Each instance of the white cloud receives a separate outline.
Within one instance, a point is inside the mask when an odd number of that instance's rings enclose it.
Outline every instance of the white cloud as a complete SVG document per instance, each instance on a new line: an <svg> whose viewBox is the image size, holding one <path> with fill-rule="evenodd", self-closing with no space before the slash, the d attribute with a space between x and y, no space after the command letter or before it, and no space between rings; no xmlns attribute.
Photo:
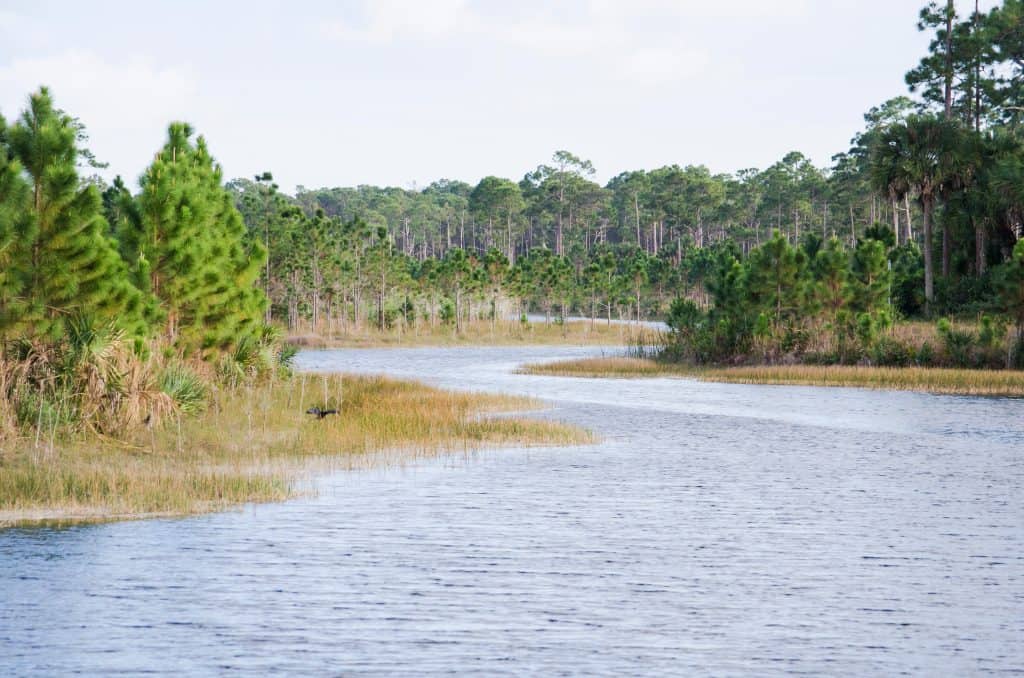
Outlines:
<svg viewBox="0 0 1024 678"><path fill-rule="evenodd" d="M655 85L696 76L705 71L710 62L710 55L704 50L690 50L679 47L673 48L640 48L619 61L616 65L616 74L621 78L641 83Z"/></svg>
<svg viewBox="0 0 1024 678"><path fill-rule="evenodd" d="M708 9L724 4L705 1L638 0L628 3L615 0L587 0L573 12L560 5L542 5L531 10L521 7L496 13L493 6L461 0L439 0L410 3L393 0L363 0L356 20L340 20L326 24L321 33L334 40L379 45L398 45L409 39L426 44L447 45L461 43L488 48L508 48L524 54L577 62L634 83L655 85L699 75L711 59L706 48L680 40L677 31L668 30L653 38L648 30L633 30L641 23L652 23L668 28L698 17L719 16L722 10ZM753 14L769 11L765 6L795 11L806 6L806 0L733 0L734 6L725 13L742 12Z"/></svg>
<svg viewBox="0 0 1024 678"><path fill-rule="evenodd" d="M173 120L188 118L195 110L195 86L190 74L182 69L155 67L145 59L129 58L114 63L86 50L69 50L56 54L15 59L0 66L0 111L12 122L24 108L29 95L43 85L49 87L58 107L77 117L85 124L91 138L90 146L100 160L110 161L114 168L136 168L140 173L146 159L154 152L167 124Z"/></svg>
<svg viewBox="0 0 1024 678"><path fill-rule="evenodd" d="M619 0L589 0L588 7L590 14L607 18L615 17L622 18L630 17L634 18L643 16L669 18L680 20L737 18L743 19L760 18L793 18L807 15L811 7L811 0L633 0L626 2Z"/></svg>
<svg viewBox="0 0 1024 678"><path fill-rule="evenodd" d="M470 27L464 24L475 23L476 14L469 9L467 0L434 0L430 2L404 2L400 0L374 0L361 5L360 22L336 21L325 23L323 31L327 36L341 40L377 44L384 44L407 38L418 39L429 39L440 38Z"/></svg>

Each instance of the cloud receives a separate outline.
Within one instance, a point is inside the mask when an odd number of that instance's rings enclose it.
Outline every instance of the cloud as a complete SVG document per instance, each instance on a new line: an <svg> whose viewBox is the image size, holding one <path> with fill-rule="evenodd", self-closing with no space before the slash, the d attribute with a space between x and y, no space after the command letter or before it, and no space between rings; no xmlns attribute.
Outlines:
<svg viewBox="0 0 1024 678"><path fill-rule="evenodd" d="M429 2L404 2L400 0L373 0L362 4L358 21L337 20L326 23L321 30L326 35L337 40L375 44L385 44L404 39L435 39L468 29L476 22L477 15L469 8L467 0L433 0Z"/></svg>
<svg viewBox="0 0 1024 678"><path fill-rule="evenodd" d="M145 161L154 151L166 126L170 121L187 117L195 110L195 83L187 71L176 68L159 68L142 58L128 58L115 62L104 59L92 51L71 49L51 55L18 58L0 66L0 111L12 122L25 107L28 96L42 85L49 87L57 105L84 123L91 138L90 146L100 160L111 162L112 167L140 172Z"/></svg>
<svg viewBox="0 0 1024 678"><path fill-rule="evenodd" d="M811 8L810 0L635 0L626 3L620 0L589 0L588 5L589 12L593 15L608 18L641 17L645 16L679 20L716 19L734 18L739 19L789 19L806 16Z"/></svg>
<svg viewBox="0 0 1024 678"><path fill-rule="evenodd" d="M330 39L350 43L396 47L409 40L428 46L458 45L478 50L511 49L520 54L577 62L629 82L655 85L698 75L710 61L710 51L692 41L681 40L677 28L696 18L744 12L751 16L766 11L765 6L781 11L806 7L806 0L734 0L732 10L714 10L723 3L689 0L636 0L628 4L617 0L584 0L572 6L561 4L526 4L501 6L464 0L438 0L409 3L392 0L363 0L354 15L327 23L321 32ZM653 34L642 27L653 24L662 28Z"/></svg>

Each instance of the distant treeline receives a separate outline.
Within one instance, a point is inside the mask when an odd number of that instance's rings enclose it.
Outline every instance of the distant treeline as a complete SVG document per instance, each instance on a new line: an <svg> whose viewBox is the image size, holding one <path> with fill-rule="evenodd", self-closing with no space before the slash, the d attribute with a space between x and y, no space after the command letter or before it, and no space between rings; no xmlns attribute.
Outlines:
<svg viewBox="0 0 1024 678"><path fill-rule="evenodd" d="M514 297L538 310L566 310L634 317L666 314L671 299L686 295L704 304L709 299L705 281L720 250L736 251L741 259L779 232L790 245L833 238L852 251L868 231L883 226L891 230L895 312L907 315L980 312L999 308L993 269L1007 264L1024 229L1024 148L1020 142L1024 107L1024 12L1021 0L1010 0L989 13L958 17L952 3L930 4L920 12L920 29L933 35L930 51L905 77L912 95L892 98L865 114L866 126L828 168L817 167L796 151L769 167L716 175L700 164L621 172L603 186L595 182L592 163L564 150L517 181L489 175L475 185L442 179L421 190L374 187L299 189L294 197L279 193L270 174L229 182L252 239L263 244L270 256L261 281L273 305L270 317L296 324L435 321L490 313L498 296Z"/></svg>

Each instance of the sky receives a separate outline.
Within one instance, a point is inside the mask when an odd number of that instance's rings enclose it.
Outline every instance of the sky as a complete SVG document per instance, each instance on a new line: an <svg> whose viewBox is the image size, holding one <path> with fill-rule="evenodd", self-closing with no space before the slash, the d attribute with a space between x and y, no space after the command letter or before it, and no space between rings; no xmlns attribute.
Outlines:
<svg viewBox="0 0 1024 678"><path fill-rule="evenodd" d="M562 148L593 162L602 183L621 171L703 163L716 173L766 167L796 149L823 167L861 129L865 110L906 91L902 76L924 56L929 39L915 27L922 0L400 0L196 2L66 2L3 0L0 4L0 112L10 123L19 115L30 92L47 84L60 107L86 124L93 153L132 185L163 143L169 121L187 120L204 136L228 179L271 171L283 189L371 184L421 188L440 177L474 182L490 174L517 180ZM958 0L958 10L970 12L974 2ZM999 0L982 0L983 11Z"/></svg>

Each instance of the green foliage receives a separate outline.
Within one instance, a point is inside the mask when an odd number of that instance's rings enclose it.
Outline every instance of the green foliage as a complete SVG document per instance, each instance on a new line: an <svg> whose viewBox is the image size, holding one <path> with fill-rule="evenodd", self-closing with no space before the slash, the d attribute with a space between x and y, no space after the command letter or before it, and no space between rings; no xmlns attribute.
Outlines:
<svg viewBox="0 0 1024 678"><path fill-rule="evenodd" d="M77 172L79 125L69 116L55 108L48 90L44 87L30 97L29 104L17 124L4 132L7 149L0 167L0 189L10 223L0 228L0 236L11 248L9 267L4 267L0 301L4 306L1 330L15 330L24 336L58 338L63 334L65 320L73 314L85 314L112 321L129 332L142 333L145 328L143 320L144 297L130 281L102 213L101 195L95 185L82 183ZM20 167L31 187L30 218L23 213L24 192L15 176Z"/></svg>
<svg viewBox="0 0 1024 678"><path fill-rule="evenodd" d="M183 365L175 364L167 367L160 373L158 381L159 390L171 398L179 412L186 415L195 415L200 413L206 408L210 395L208 385L196 372Z"/></svg>
<svg viewBox="0 0 1024 678"><path fill-rule="evenodd" d="M128 259L133 263L136 283L156 297L158 317L164 335L187 355L197 351L206 353L251 345L259 331L266 302L262 292L255 285L266 257L262 244L245 240L246 231L242 218L222 184L221 170L214 162L202 137L193 142L191 126L176 122L169 127L168 140L140 180L142 189L136 210L127 210L118 230Z"/></svg>
<svg viewBox="0 0 1024 678"><path fill-rule="evenodd" d="M0 339L23 319L27 309L23 293L30 274L28 269L29 253L36 236L36 222L30 209L30 189L22 175L22 167L16 159L11 157L3 141L6 137L7 129L5 120L0 116Z"/></svg>
<svg viewBox="0 0 1024 678"><path fill-rule="evenodd" d="M807 256L803 249L794 249L778 231L770 241L751 252L747 266L745 291L755 309L770 313L776 325L795 318L804 305L807 291Z"/></svg>
<svg viewBox="0 0 1024 678"><path fill-rule="evenodd" d="M948 361L956 367L967 367L973 364L973 350L975 338L973 333L954 328L951 322L945 318L941 318L936 325L940 340Z"/></svg>

